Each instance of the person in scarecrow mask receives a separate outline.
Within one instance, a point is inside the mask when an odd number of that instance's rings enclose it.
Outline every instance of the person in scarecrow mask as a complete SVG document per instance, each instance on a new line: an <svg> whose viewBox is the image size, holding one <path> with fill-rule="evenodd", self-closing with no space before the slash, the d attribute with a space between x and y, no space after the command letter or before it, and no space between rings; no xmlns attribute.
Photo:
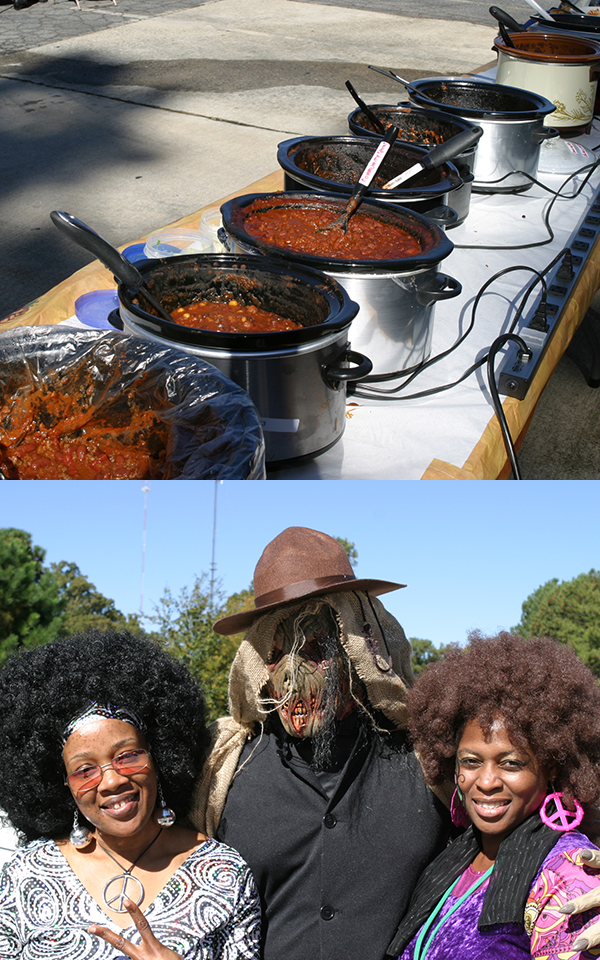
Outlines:
<svg viewBox="0 0 600 960"><path fill-rule="evenodd" d="M448 801L452 790L431 792L407 738L405 693L412 680L409 644L399 623L387 612L376 596L401 588L403 584L356 578L343 547L327 534L301 527L287 528L266 547L255 569L255 609L217 621L215 631L227 635L249 628L231 668L229 690L231 716L215 723L213 746L194 799L193 823L241 851L257 881L262 903L264 960L381 960L420 873L446 843L449 831Z"/></svg>

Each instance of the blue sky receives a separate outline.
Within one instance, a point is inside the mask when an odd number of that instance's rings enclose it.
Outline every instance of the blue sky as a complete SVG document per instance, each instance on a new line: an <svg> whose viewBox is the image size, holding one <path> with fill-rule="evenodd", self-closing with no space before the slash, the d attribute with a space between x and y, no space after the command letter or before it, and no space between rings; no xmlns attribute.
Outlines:
<svg viewBox="0 0 600 960"><path fill-rule="evenodd" d="M409 636L426 638L437 644L464 641L470 628L490 633L518 623L523 602L531 592L551 578L566 580L600 566L599 481L444 483L404 482L259 482L226 481L217 485L216 566L226 595L250 586L256 562L266 543L289 525L309 526L355 542L358 552L357 576L387 579L407 584L407 588L385 596L385 605L400 620ZM0 527L17 527L31 533L34 543L46 549L46 562L71 561L125 614L140 610L144 495L141 481L4 483L0 489ZM176 594L201 574L210 572L213 530L214 482L154 482L147 496L147 526L143 613L150 614L166 587Z"/></svg>

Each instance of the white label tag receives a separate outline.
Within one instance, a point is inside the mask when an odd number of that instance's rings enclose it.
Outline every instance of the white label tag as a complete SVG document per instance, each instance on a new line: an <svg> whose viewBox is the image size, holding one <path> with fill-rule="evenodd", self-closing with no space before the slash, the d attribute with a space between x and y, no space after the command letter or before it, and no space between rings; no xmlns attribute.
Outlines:
<svg viewBox="0 0 600 960"><path fill-rule="evenodd" d="M375 152L362 174L359 180L360 185L369 185L381 163L390 148L390 144L386 142L381 142Z"/></svg>
<svg viewBox="0 0 600 960"><path fill-rule="evenodd" d="M298 431L300 423L299 419L289 419L261 418L261 426L265 432L290 433L295 433Z"/></svg>

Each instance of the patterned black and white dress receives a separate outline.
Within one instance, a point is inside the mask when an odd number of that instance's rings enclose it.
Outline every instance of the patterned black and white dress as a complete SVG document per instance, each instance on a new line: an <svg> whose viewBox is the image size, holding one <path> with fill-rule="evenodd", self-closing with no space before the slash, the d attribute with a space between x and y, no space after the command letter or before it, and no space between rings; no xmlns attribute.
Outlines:
<svg viewBox="0 0 600 960"><path fill-rule="evenodd" d="M121 932L102 910L77 877L53 840L35 840L16 852L5 865L0 876L0 959L11 960L119 960L123 955L105 941L86 932L89 924L99 924ZM254 880L246 863L234 849L214 840L207 840L179 867L144 913L157 939L186 960L258 960L260 939L260 905ZM122 932L132 943L140 943L141 937L133 925Z"/></svg>

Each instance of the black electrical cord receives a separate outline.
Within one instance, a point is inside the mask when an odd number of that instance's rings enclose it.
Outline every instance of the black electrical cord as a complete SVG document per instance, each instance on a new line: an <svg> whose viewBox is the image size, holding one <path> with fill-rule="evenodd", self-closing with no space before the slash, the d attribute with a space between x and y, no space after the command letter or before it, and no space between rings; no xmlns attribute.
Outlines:
<svg viewBox="0 0 600 960"><path fill-rule="evenodd" d="M489 387L496 414L499 421L506 449L511 463L514 479L518 480L522 479L513 444L500 399L495 378L494 362L497 352L508 342L515 342L519 347L519 357L532 358L532 352L518 335L507 333L497 338L491 345L487 359L487 370Z"/></svg>
<svg viewBox="0 0 600 960"><path fill-rule="evenodd" d="M594 171L600 163L600 157L594 163L581 168L569 176L561 185L558 191L554 191L527 173L522 174L554 196L544 214L544 223L549 234L548 240L516 246L512 245L505 247L494 247L483 245L463 245L455 244L455 249L510 250L526 249L548 244L554 240L554 233L550 227L549 218L554 202L559 198L568 200L576 198L582 191ZM387 391L371 388L373 394L378 394L383 399L415 399L425 396L431 395L429 391L425 393L414 394L409 397L386 397L385 394L396 393L407 386L418 374L454 351L466 338L473 329L474 317L463 335L446 351L420 364L405 369L378 374L371 374L356 383L358 384L379 383L403 377L410 377L404 383ZM588 173L575 192L567 197L561 196L561 192L572 179L580 174L584 169L588 169ZM509 329L514 331L534 284L527 293ZM564 247L543 271L542 275L548 272L570 249ZM488 281L487 285L510 270L531 269L523 265L507 269L496 274ZM369 398L369 394L359 392L361 388L357 387L351 392L362 399ZM472 374L481 364L476 364L469 369ZM464 376L448 386L454 386L463 381ZM513 174L507 174L494 183L500 182ZM440 392L448 387L439 387ZM486 289L485 284L480 293ZM437 388L432 392L438 392Z"/></svg>
<svg viewBox="0 0 600 960"><path fill-rule="evenodd" d="M470 250L516 250L529 249L549 244L554 240L554 233L550 224L550 215L557 199L569 200L576 199L587 184L590 178L600 163L600 157L591 164L585 165L567 177L556 192L529 174L519 171L513 171L493 183L498 183L517 172L528 178L531 182L553 195L551 200L543 214L542 221L548 235L547 239L518 245L496 246L481 244L455 244L455 249ZM572 195L564 196L562 192L569 182L586 170L588 172L579 186Z"/></svg>
<svg viewBox="0 0 600 960"><path fill-rule="evenodd" d="M397 371L385 374L368 375L358 382L359 386L353 391L353 395L365 399L397 400L418 399L438 393L457 385L469 376L485 362L486 357L474 364L457 381L408 396L390 396L407 387L419 373L448 356L464 341L474 328L477 310L482 297L490 285L502 276L521 270L526 270L535 274L536 279L523 294L510 328L511 332L518 322L530 295L537 283L542 283L545 295L546 286L544 275L552 269L568 248L564 248L541 272L527 265L510 266L499 271L486 281L478 292L473 303L470 322L466 330L448 349L425 361L402 384L386 389L367 386L364 391L360 391L360 385L387 381L404 376L409 372Z"/></svg>

